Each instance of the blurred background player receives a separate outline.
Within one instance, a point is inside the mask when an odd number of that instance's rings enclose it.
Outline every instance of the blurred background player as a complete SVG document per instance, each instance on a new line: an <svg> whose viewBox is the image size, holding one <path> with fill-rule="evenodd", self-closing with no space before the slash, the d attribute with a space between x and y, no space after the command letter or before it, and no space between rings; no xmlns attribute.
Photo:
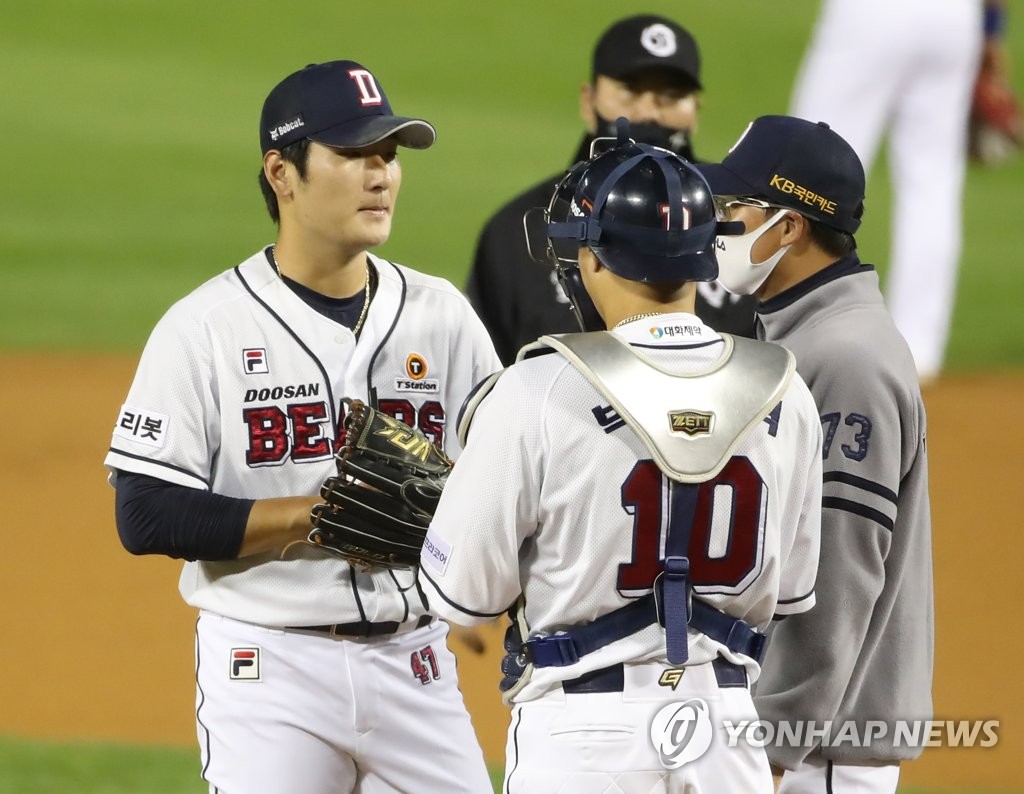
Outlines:
<svg viewBox="0 0 1024 794"><path fill-rule="evenodd" d="M573 163L588 159L594 135L614 135L612 122L621 116L630 120L633 139L672 150L690 161L694 159L692 138L697 128L702 88L700 50L692 35L675 21L660 16L638 15L618 20L603 33L593 50L591 79L580 87L579 112L586 131L572 159ZM523 214L534 208L547 206L553 189L565 172L549 176L505 205L488 220L480 234L466 289L470 299L489 332L502 362L511 363L520 347L537 339L541 334L574 330L575 324L565 296L559 288L553 266L537 263L529 254L523 231ZM753 332L753 301L728 294L712 281L699 283L696 308L699 316L717 330L751 336Z"/></svg>
<svg viewBox="0 0 1024 794"><path fill-rule="evenodd" d="M1004 44L1004 34L1007 24L1007 9L1004 0L989 0L985 3L984 40L980 67L974 87L969 128L969 151L973 160L985 166L998 166L1016 154L1024 143L1024 124L1019 101L1013 89L1009 66L1009 55Z"/></svg>
<svg viewBox="0 0 1024 794"><path fill-rule="evenodd" d="M666 151L622 140L614 148L571 169L550 201L548 233L559 274L582 328L599 332L546 337L477 392L459 423L467 447L448 480L421 555L420 582L433 608L454 622L476 624L501 615L515 602L515 627L507 642L505 699L514 703L506 750L505 792L579 794L598 792L772 792L772 779L764 749L744 741L729 746L721 722L754 717L748 682L757 679L764 629L775 616L812 608L819 542L821 425L807 386L793 372L791 354L776 346L717 333L693 314L697 282L715 278L715 213L709 188L691 164ZM679 742L689 719L693 741Z"/></svg>
<svg viewBox="0 0 1024 794"><path fill-rule="evenodd" d="M983 37L982 0L824 0L795 83L789 113L800 118L829 123L854 149L869 171L883 139L888 141L888 167L893 188L893 206L890 225L891 245L885 292L893 319L910 346L922 382L933 381L941 372L954 309L962 235L962 198L967 156L967 125Z"/></svg>
<svg viewBox="0 0 1024 794"><path fill-rule="evenodd" d="M376 76L356 62L336 61L309 66L286 77L267 95L260 120L261 186L269 213L279 227L276 241L195 290L170 308L151 334L117 423L106 463L116 492L116 520L122 542L131 552L186 558L179 585L183 600L200 611L196 629L196 718L204 778L213 792L338 794L342 792L489 792L487 770L457 683L455 659L446 644L447 627L428 612L414 572L364 571L306 541L322 481L337 473L334 454L345 415L341 396L355 397L420 428L454 456L460 451L454 433L445 433L447 414L458 410L472 386L500 365L483 327L454 285L368 253L388 240L402 178L398 147L425 149L434 143L435 129L424 120L395 116Z"/></svg>
<svg viewBox="0 0 1024 794"><path fill-rule="evenodd" d="M797 369L810 386L824 428L821 554L814 609L775 623L754 699L760 718L775 724L830 726L835 739L847 724L856 730L857 741L770 743L766 749L775 767L786 770L780 790L786 794L892 794L896 789L901 761L919 756L922 746L896 737L895 721L931 720L934 634L931 535L925 411L911 354L885 307L874 267L858 260L855 237L864 211L865 174L854 149L827 125L787 116L764 116L751 123L720 165L698 165L714 192L724 221L743 223L745 235L718 237L719 280L733 292L757 295L758 337L783 345L795 354ZM887 731L865 738L871 721L883 721Z"/></svg>

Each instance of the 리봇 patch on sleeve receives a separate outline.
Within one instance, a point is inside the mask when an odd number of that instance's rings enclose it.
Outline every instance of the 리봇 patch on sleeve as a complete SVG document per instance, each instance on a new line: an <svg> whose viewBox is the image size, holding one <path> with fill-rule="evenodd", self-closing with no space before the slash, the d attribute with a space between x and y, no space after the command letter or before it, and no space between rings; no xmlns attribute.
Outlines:
<svg viewBox="0 0 1024 794"><path fill-rule="evenodd" d="M114 436L138 443L157 448L161 448L165 446L168 431L169 419L167 415L151 411L136 408L126 404L122 406L114 430Z"/></svg>

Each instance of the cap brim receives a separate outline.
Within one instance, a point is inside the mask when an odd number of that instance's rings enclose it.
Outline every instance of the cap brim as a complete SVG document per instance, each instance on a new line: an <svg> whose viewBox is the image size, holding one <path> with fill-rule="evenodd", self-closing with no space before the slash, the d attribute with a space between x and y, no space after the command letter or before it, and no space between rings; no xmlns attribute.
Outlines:
<svg viewBox="0 0 1024 794"><path fill-rule="evenodd" d="M330 146L342 148L358 148L372 145L393 136L399 145L415 149L425 149L430 147L436 139L436 132L432 125L423 120L396 116L372 116L352 121L308 135L311 140Z"/></svg>
<svg viewBox="0 0 1024 794"><path fill-rule="evenodd" d="M692 163L693 167L701 173L708 183L713 195L738 196L753 196L761 193L760 189L745 181L732 171L722 164Z"/></svg>
<svg viewBox="0 0 1024 794"><path fill-rule="evenodd" d="M599 70L597 74L602 74L617 80L622 80L642 71L651 70L657 70L674 73L681 77L681 81L692 85L697 90L703 90L704 86L698 78L687 69L670 63L666 63L665 59L653 56L649 59L641 59L632 61L627 65L617 68L613 68L606 70Z"/></svg>

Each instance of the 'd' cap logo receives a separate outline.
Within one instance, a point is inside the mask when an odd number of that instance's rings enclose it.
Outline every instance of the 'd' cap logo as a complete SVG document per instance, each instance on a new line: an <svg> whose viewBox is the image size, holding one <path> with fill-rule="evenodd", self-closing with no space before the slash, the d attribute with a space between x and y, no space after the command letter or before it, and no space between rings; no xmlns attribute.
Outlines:
<svg viewBox="0 0 1024 794"><path fill-rule="evenodd" d="M412 353L407 357L406 364L406 372L409 378L416 380L422 380L427 374L428 368L425 359L417 353Z"/></svg>
<svg viewBox="0 0 1024 794"><path fill-rule="evenodd" d="M690 410L672 411L668 414L671 432L681 432L691 437L710 434L713 426L714 414L705 412Z"/></svg>

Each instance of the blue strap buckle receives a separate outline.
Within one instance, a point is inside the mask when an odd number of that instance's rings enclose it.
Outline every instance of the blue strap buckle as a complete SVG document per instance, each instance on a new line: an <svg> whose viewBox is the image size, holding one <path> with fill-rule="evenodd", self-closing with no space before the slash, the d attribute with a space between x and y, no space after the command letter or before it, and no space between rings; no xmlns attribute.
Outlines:
<svg viewBox="0 0 1024 794"><path fill-rule="evenodd" d="M692 592L689 582L689 573L690 565L687 556L670 556L665 557L663 570L656 581L654 590L655 604L659 622L665 628L667 657L672 664L682 664L688 660L688 641L687 632L692 613Z"/></svg>
<svg viewBox="0 0 1024 794"><path fill-rule="evenodd" d="M666 627L666 604L665 591L667 586L670 593L678 593L680 585L685 589L685 619L688 624L692 611L691 603L692 595L692 590L689 585L688 577L690 567L688 557L669 556L664 560L663 571L659 573L655 581L654 592L655 605L658 622L662 627Z"/></svg>
<svg viewBox="0 0 1024 794"><path fill-rule="evenodd" d="M724 644L731 650L744 654L752 658L760 664L764 658L767 642L767 635L754 629L743 620L736 619L730 628L728 635Z"/></svg>
<svg viewBox="0 0 1024 794"><path fill-rule="evenodd" d="M537 667L560 667L572 665L579 661L580 657L572 637L567 634L530 638L523 645L523 655Z"/></svg>

